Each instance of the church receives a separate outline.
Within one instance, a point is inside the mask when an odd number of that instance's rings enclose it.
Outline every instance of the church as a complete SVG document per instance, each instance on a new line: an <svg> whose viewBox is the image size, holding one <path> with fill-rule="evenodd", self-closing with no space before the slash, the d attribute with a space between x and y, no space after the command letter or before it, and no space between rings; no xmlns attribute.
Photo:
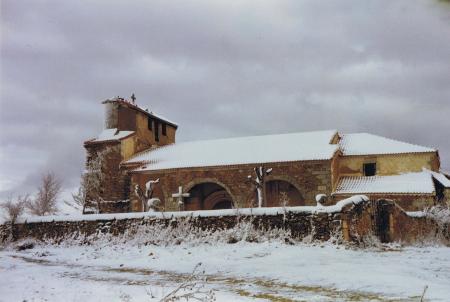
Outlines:
<svg viewBox="0 0 450 302"><path fill-rule="evenodd" d="M137 105L133 94L131 101L118 97L103 101L105 113L104 130L96 137L84 142L87 155L86 166L107 150L107 154L101 165L100 203L98 207L100 212L106 213L121 212L134 212L147 210L138 191L142 192L151 189L151 196L145 196L159 202L158 209L166 211L264 207L316 205L316 196L322 196L322 203L330 205L356 194L363 194L372 199L384 198L393 200L406 211L420 210L433 205L450 202L450 176L440 170L439 150L366 133L342 133L336 130L331 130L206 140L176 143L177 124L162 116Z"/></svg>

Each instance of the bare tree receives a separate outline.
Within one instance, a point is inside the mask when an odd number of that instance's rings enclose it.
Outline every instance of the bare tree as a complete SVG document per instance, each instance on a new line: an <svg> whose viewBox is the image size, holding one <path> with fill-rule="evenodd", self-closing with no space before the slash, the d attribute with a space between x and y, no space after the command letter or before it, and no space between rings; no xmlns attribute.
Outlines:
<svg viewBox="0 0 450 302"><path fill-rule="evenodd" d="M22 215L25 209L26 204L30 201L29 196L28 194L24 196L18 196L14 201L11 196L4 202L0 205L0 206L4 211L4 216L6 220L6 221L10 222L14 224L18 218Z"/></svg>
<svg viewBox="0 0 450 302"><path fill-rule="evenodd" d="M59 179L52 172L48 172L42 176L41 181L41 185L38 189L37 196L26 204L27 207L32 214L40 216L55 214L58 210L57 205L57 198L61 191L61 183Z"/></svg>
<svg viewBox="0 0 450 302"><path fill-rule="evenodd" d="M29 195L24 195L26 196L19 196L14 200L13 201L12 197L8 198L4 203L0 204L0 206L3 210L6 221L10 223L10 235L9 235L11 240L14 240L15 238L14 226L17 220L24 212L26 204L29 202Z"/></svg>
<svg viewBox="0 0 450 302"><path fill-rule="evenodd" d="M72 193L72 201L68 201L64 200L64 203L73 208L80 211L84 214L86 209L86 203L85 205L86 197L86 191L83 186L80 186L78 189L77 193Z"/></svg>
<svg viewBox="0 0 450 302"><path fill-rule="evenodd" d="M252 182L255 186L257 191L258 208L265 206L266 200L265 201L266 196L265 189L265 176L269 175L272 171L274 169L270 168L266 169L263 164L262 166L256 167L254 169L255 175L255 179L252 179L252 175L248 175L248 181Z"/></svg>
<svg viewBox="0 0 450 302"><path fill-rule="evenodd" d="M73 203L65 203L77 209L81 209L82 213L85 214L88 208L94 208L97 212L99 209L99 205L102 200L101 190L104 177L103 170L105 166L108 154L113 150L109 147L108 147L103 150L96 153L91 159L87 161L86 169L82 175L80 186L77 193L72 195L73 199Z"/></svg>

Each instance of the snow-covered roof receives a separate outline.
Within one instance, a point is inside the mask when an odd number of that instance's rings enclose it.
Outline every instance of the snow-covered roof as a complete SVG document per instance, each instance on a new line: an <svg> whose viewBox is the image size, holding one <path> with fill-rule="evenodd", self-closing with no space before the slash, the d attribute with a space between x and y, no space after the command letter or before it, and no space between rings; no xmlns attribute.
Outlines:
<svg viewBox="0 0 450 302"><path fill-rule="evenodd" d="M340 142L339 142L343 155L375 155L390 154L413 153L434 152L437 150L430 148L407 143L371 134L367 133L354 133L352 134L346 134L342 136Z"/></svg>
<svg viewBox="0 0 450 302"><path fill-rule="evenodd" d="M405 194L405 193L412 194L433 194L435 190L431 175L428 171L422 171L424 172L410 173L398 175L380 176L345 177L341 178L339 182L336 191L332 194L375 194L382 193Z"/></svg>
<svg viewBox="0 0 450 302"><path fill-rule="evenodd" d="M110 129L105 129L94 139L89 141L89 143L103 142L106 141L117 141L127 137L135 133L133 132L135 131L120 131L119 132L117 128L114 128Z"/></svg>
<svg viewBox="0 0 450 302"><path fill-rule="evenodd" d="M430 173L433 177L434 178L446 188L450 188L450 179L449 179L442 173L440 173L428 170L425 170L425 171Z"/></svg>
<svg viewBox="0 0 450 302"><path fill-rule="evenodd" d="M329 144L338 131L332 130L322 131L245 137L211 140L187 142L178 143L143 152L125 162L125 164L146 163L135 171L157 170L177 168L198 167L277 162L302 161L309 160L327 160L332 158L334 154L338 149L338 145Z"/></svg>

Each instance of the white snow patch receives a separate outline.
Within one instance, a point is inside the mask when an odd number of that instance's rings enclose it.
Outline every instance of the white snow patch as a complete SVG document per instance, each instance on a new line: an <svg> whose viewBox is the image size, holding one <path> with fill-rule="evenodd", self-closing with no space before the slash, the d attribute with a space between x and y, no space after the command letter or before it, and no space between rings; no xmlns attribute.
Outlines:
<svg viewBox="0 0 450 302"><path fill-rule="evenodd" d="M115 140L119 140L124 138L134 133L134 131L120 131L119 132L117 128L114 128L110 129L104 129L98 136L98 137L90 141L91 142L98 142Z"/></svg>
<svg viewBox="0 0 450 302"><path fill-rule="evenodd" d="M403 248L389 252L377 250L351 250L327 244L317 245L296 244L292 246L279 243L248 243L189 246L185 245L166 247L109 244L105 242L87 246L44 246L24 252L0 251L0 281L1 300L8 301L121 301L128 295L132 301L158 301L161 297L161 291L168 292L178 284L169 278L191 273L194 266L201 262L205 275L214 277L208 283L208 287L216 291L217 301L245 301L251 298L237 295L237 290L258 294L271 293L281 297L311 301L348 301L348 293L359 295L360 301L406 300L418 301L426 284L428 288L425 297L427 301L447 301L450 294L450 247ZM159 298L151 299L147 294L149 289Z"/></svg>
<svg viewBox="0 0 450 302"><path fill-rule="evenodd" d="M408 216L418 218L424 217L427 215L422 211L409 211L405 213L408 215Z"/></svg>

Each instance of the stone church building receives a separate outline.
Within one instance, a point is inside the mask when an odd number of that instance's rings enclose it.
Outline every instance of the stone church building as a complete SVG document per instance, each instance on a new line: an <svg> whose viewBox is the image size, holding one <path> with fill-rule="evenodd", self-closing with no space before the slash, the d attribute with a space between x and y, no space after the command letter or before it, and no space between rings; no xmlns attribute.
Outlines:
<svg viewBox="0 0 450 302"><path fill-rule="evenodd" d="M87 151L87 163L95 159L99 152L109 150L101 167L102 176L100 212L114 212L143 211L143 206L133 188L145 188L149 181L159 180L153 187L152 197L160 199L161 209L165 211L222 209L236 207L257 207L260 200L258 192L262 192L261 202L263 207L316 205L316 195L321 194L327 195L325 203L329 205L355 194L363 194L373 199L386 198L394 200L405 210L418 210L431 205L450 201L450 176L441 171L439 154L436 149L420 146L366 133L343 133L333 130L232 138L175 143L177 124L136 104L133 97L132 102L118 97L103 102L105 109L105 129L95 138L85 142L84 146ZM255 181L258 171L261 176Z"/></svg>

